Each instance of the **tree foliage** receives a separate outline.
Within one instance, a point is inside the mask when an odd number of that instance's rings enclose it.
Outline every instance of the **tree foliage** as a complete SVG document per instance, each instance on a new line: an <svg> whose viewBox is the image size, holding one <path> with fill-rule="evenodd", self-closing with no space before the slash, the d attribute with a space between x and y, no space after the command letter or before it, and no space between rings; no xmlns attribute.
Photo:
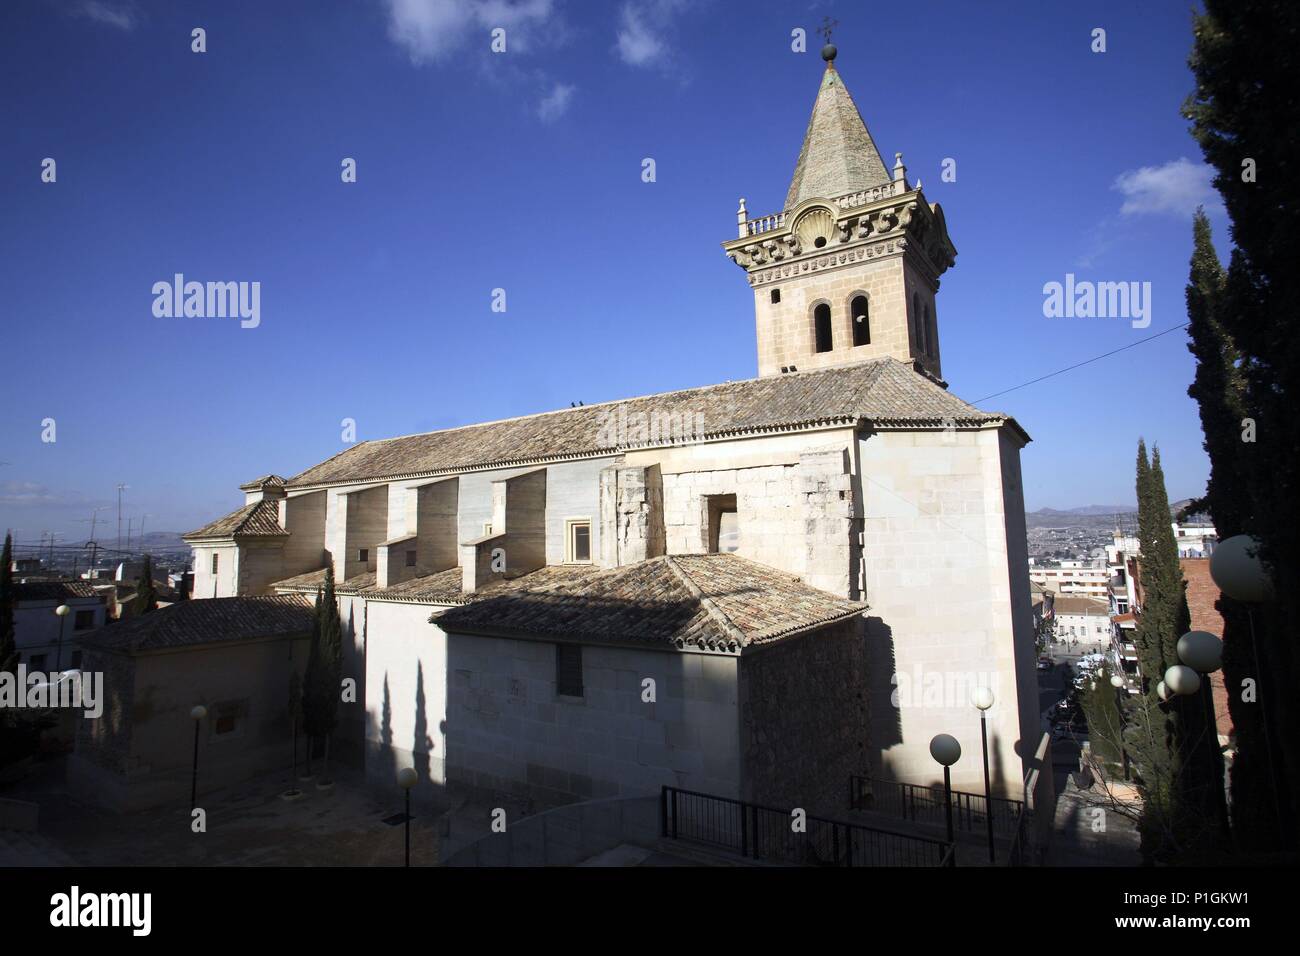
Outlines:
<svg viewBox="0 0 1300 956"><path fill-rule="evenodd" d="M1297 793L1300 789L1300 749L1281 744L1300 735L1300 708L1292 691L1300 675L1289 596L1300 590L1300 557L1293 545L1293 531L1300 523L1300 417L1293 411L1300 394L1300 342L1291 328L1300 306L1300 193L1295 186L1300 167L1300 104L1293 81L1300 63L1300 4L1262 0L1205 0L1203 14L1193 16L1194 43L1189 62L1197 84L1182 109L1210 167L1229 218L1234 248L1225 274L1212 250L1207 223L1197 219L1188 296L1189 334L1198 369L1190 393L1198 403L1212 470L1205 501L1221 537L1244 533L1257 537L1281 600L1251 610L1226 597L1218 603L1224 619L1224 668L1236 745L1232 776L1233 807L1239 842L1254 847L1297 849ZM1239 692L1245 679L1258 688L1254 700Z"/></svg>

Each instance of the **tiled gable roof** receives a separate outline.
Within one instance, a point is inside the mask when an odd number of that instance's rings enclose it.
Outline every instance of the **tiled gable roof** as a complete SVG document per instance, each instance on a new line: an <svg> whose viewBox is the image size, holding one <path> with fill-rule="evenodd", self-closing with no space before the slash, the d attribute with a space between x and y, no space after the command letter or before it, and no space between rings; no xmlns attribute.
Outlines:
<svg viewBox="0 0 1300 956"><path fill-rule="evenodd" d="M285 483L285 479L280 476L273 474L268 474L240 485L240 489L246 491L254 491L269 487L274 488L279 487L283 487Z"/></svg>
<svg viewBox="0 0 1300 956"><path fill-rule="evenodd" d="M680 648L690 646L732 650L769 643L795 633L859 615L868 605L845 600L807 584L797 577L731 554L663 556L619 568L594 570L578 579L553 583L532 583L527 576L506 592L436 614L430 619L446 631L453 632L586 639Z"/></svg>
<svg viewBox="0 0 1300 956"><path fill-rule="evenodd" d="M92 584L85 581L32 581L13 583L15 601L60 601L72 598L92 598L97 596Z"/></svg>
<svg viewBox="0 0 1300 956"><path fill-rule="evenodd" d="M103 647L128 652L133 652L201 645L258 638L310 634L314 612L313 602L304 595L278 595L202 599L179 602L97 631L85 644L89 647Z"/></svg>
<svg viewBox="0 0 1300 956"><path fill-rule="evenodd" d="M279 525L279 507L276 501L264 500L251 503L194 531L182 535L183 539L218 538L264 536L283 536L289 533Z"/></svg>
<svg viewBox="0 0 1300 956"><path fill-rule="evenodd" d="M347 579L335 587L336 594L361 596L376 600L413 603L459 605L494 596L511 589L574 581L600 570L588 565L559 565L545 567L515 579L489 582L474 592L467 593L462 590L463 572L459 567L432 573L397 583L382 589L378 587L375 572L365 572ZM324 587L325 568L272 583L269 587L281 592L295 591L312 594Z"/></svg>
<svg viewBox="0 0 1300 956"><path fill-rule="evenodd" d="M403 478L620 451L646 444L644 423L655 418L683 423L690 429L682 445L712 438L835 423L850 425L862 418L878 425L937 425L949 420L958 425L1007 421L1006 416L973 408L909 365L889 357L847 365L740 381L546 413L416 435L361 443L288 480L289 489L327 484Z"/></svg>

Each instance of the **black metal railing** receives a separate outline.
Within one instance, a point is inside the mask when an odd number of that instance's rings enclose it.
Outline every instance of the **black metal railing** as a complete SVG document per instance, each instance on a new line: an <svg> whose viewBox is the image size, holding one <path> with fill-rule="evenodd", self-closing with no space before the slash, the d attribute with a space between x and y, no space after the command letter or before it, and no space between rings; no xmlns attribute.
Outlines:
<svg viewBox="0 0 1300 956"><path fill-rule="evenodd" d="M1026 825L1027 819L1026 815L1021 814L1009 848L1006 865L1010 867L1019 867L1029 865L1027 841L1028 837Z"/></svg>
<svg viewBox="0 0 1300 956"><path fill-rule="evenodd" d="M917 785L859 775L850 775L849 809L872 811L896 816L915 822L946 826L943 787ZM952 794L954 828L966 832L984 832L987 826L985 813L990 801L983 795L954 790ZM1023 801L993 796L991 804L995 834L1011 836L1017 832L1023 812Z"/></svg>
<svg viewBox="0 0 1300 956"><path fill-rule="evenodd" d="M794 812L719 796L664 786L661 793L661 832L664 837L706 846L767 862L800 865L843 866L909 866L926 867L955 865L954 849L946 842L808 814L797 820Z"/></svg>

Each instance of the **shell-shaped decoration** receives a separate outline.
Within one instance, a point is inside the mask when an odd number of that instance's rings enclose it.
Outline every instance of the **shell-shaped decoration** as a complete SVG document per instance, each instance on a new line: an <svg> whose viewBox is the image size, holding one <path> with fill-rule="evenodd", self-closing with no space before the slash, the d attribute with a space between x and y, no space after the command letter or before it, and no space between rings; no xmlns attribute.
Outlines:
<svg viewBox="0 0 1300 956"><path fill-rule="evenodd" d="M800 241L802 247L806 250L825 246L835 232L835 220L829 210L823 207L815 207L805 212L794 225L793 230Z"/></svg>

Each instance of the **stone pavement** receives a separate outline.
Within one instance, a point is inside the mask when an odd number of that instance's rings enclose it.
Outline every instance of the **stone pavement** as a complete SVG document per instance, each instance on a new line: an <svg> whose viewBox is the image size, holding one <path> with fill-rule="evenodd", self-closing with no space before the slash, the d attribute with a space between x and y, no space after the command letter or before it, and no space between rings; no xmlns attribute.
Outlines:
<svg viewBox="0 0 1300 956"><path fill-rule="evenodd" d="M402 795L395 787L392 795L375 795L366 788L359 774L337 767L332 790L318 790L313 782L299 782L303 796L294 800L281 799L288 786L287 773L277 773L201 796L200 806L208 812L206 833L191 832L189 804L119 815L82 802L68 792L54 774L33 783L21 797L40 803L39 837L82 865L235 866L248 865L269 866L402 865L404 827L383 822L402 812ZM415 814L411 827L412 866L437 864L441 821L437 816Z"/></svg>

